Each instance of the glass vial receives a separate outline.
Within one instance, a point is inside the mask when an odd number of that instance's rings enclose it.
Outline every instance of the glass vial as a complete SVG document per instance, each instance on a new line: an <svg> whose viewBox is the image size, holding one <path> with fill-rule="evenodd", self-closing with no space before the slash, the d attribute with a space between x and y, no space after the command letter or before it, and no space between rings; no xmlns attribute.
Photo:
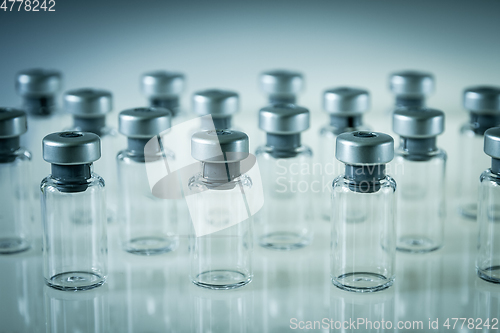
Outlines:
<svg viewBox="0 0 500 333"><path fill-rule="evenodd" d="M459 141L461 154L460 159L461 172L463 179L458 183L459 203L459 211L462 216L469 218L475 221L477 216L477 206L478 190L477 175L479 175L488 167L489 163L488 157L483 153L484 133L490 128L500 125L500 88L496 87L482 86L477 86L465 89L463 95L463 104L465 109L469 111L469 122L463 125L460 130L460 137Z"/></svg>
<svg viewBox="0 0 500 333"><path fill-rule="evenodd" d="M321 215L324 220L330 220L331 200L330 186L327 187L328 193L323 193L324 184L342 173L343 173L343 164L335 158L335 145L337 136L343 133L369 129L363 125L363 114L370 108L370 96L368 91L361 89L346 87L340 87L327 90L323 93L323 109L329 116L329 124L321 127L320 132L319 158L322 168L320 183L321 185Z"/></svg>
<svg viewBox="0 0 500 333"><path fill-rule="evenodd" d="M396 149L392 172L398 182L398 189L397 193L398 207L396 218L397 230L397 250L401 251L418 253L434 251L442 247L443 241L445 214L445 166L447 157L445 152L436 146L437 136L444 132L445 115L442 111L431 109L409 108L396 110L393 115L393 131L400 136L400 146Z"/></svg>
<svg viewBox="0 0 500 333"><path fill-rule="evenodd" d="M232 91L213 89L199 91L193 94L192 103L193 110L196 115L200 117L211 115L213 123L204 123L210 119L200 118L202 122L201 127L202 130L217 129L233 129L232 119L233 115L239 111L239 97L238 93Z"/></svg>
<svg viewBox="0 0 500 333"><path fill-rule="evenodd" d="M191 217L195 225L196 236L191 238L190 246L191 258L190 278L193 283L199 286L211 289L231 289L243 286L251 282L253 275L252 262L253 240L253 218L248 211L248 203L245 192L252 187L252 180L245 173L241 162L249 156L249 143L248 136L242 132L226 130L199 131L193 135L191 142L191 151L192 157L201 162L202 171L190 179L188 184L189 194L192 198L195 209L190 208Z"/></svg>
<svg viewBox="0 0 500 333"><path fill-rule="evenodd" d="M345 164L345 173L333 180L332 207L331 276L333 284L341 289L356 292L372 292L382 290L391 286L395 277L395 259L396 243L395 214L395 198L396 182L389 176L385 174L386 164L392 160L394 155L394 143L392 137L386 134L375 132L357 131L338 135L336 145L336 158Z"/></svg>
<svg viewBox="0 0 500 333"><path fill-rule="evenodd" d="M41 197L43 228L44 277L47 284L56 289L71 291L92 289L101 285L105 282L107 271L107 250L106 209L104 185L104 180L98 175L94 173L92 163L100 158L101 153L99 137L93 133L83 132L58 132L46 136L43 140L43 159L51 164L51 174L41 182Z"/></svg>
<svg viewBox="0 0 500 333"><path fill-rule="evenodd" d="M108 222L115 220L117 208L117 182L116 171L117 133L115 129L106 125L106 117L112 110L112 93L106 90L89 88L83 88L67 91L64 95L64 110L73 116L73 126L68 130L73 131L81 131L93 133L99 136L101 140L102 157L94 163L102 177L106 180L107 208L107 216Z"/></svg>
<svg viewBox="0 0 500 333"><path fill-rule="evenodd" d="M61 71L35 68L21 71L16 75L16 91L22 98L22 109L26 112L30 126L26 135L21 138L22 145L28 148L32 154L32 158L34 165L34 179L41 179L45 177L49 171L48 165L43 162L41 142L47 134L60 131L64 128L65 119L63 119L63 115L58 109L57 96L62 88L62 75ZM38 191L38 185L33 187Z"/></svg>
<svg viewBox="0 0 500 333"><path fill-rule="evenodd" d="M282 250L289 250L301 248L307 245L311 242L313 235L311 227L312 217L312 205L310 188L312 176L312 150L301 144L301 133L309 128L310 114L308 109L292 104L275 104L261 109L259 113L259 128L267 133L267 143L257 149L256 154L263 182L265 203L259 215L259 219L257 235L260 246L271 249Z"/></svg>
<svg viewBox="0 0 500 333"><path fill-rule="evenodd" d="M301 92L304 88L304 78L301 72L286 70L272 70L261 73L259 79L261 90L267 95L269 104L284 103L290 103L294 104L297 103L297 94Z"/></svg>
<svg viewBox="0 0 500 333"><path fill-rule="evenodd" d="M182 122L189 118L187 113L180 107L180 96L184 90L185 82L185 77L183 73L159 70L145 73L141 77L141 89L143 94L148 98L150 107L164 108L170 110L172 113L172 122L174 125Z"/></svg>
<svg viewBox="0 0 500 333"><path fill-rule="evenodd" d="M163 108L136 108L123 111L119 114L119 132L126 136L128 144L127 148L119 152L117 156L119 192L119 219L121 223L121 243L124 250L137 255L154 255L174 251L178 247L177 212L175 201L162 199L153 195L150 187L146 169L146 163L165 165L165 160L174 159L173 153L160 145L159 134L169 129L171 125L171 112Z"/></svg>
<svg viewBox="0 0 500 333"><path fill-rule="evenodd" d="M434 75L431 73L413 70L404 70L402 71L392 73L389 78L389 88L395 97L395 103L392 109L393 110L400 108L416 107L421 108L426 106L426 98L434 92L435 88L435 82Z"/></svg>
<svg viewBox="0 0 500 333"><path fill-rule="evenodd" d="M500 228L499 224L500 220L500 127L496 127L487 130L484 135L484 152L491 157L491 167L482 173L480 179L478 209L478 214L477 218L479 227L478 252L476 263L476 268L478 276L484 280L495 283L500 283Z"/></svg>
<svg viewBox="0 0 500 333"><path fill-rule="evenodd" d="M32 214L33 208L31 185L31 155L29 151L20 146L20 138L27 130L27 118L25 112L17 109L7 108L0 108L0 182L2 190L0 196L0 254L10 254L22 252L30 248L31 236L30 232L32 228L33 218Z"/></svg>

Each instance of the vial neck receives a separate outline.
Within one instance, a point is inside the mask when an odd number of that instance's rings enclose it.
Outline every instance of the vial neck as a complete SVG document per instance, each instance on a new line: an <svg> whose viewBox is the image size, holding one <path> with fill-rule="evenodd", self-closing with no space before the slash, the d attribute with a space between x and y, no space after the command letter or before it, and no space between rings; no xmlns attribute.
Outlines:
<svg viewBox="0 0 500 333"><path fill-rule="evenodd" d="M430 158L428 154L437 150L436 141L436 137L426 138L408 138L400 137L400 148L409 154L407 157L409 159L418 161L419 160L424 161Z"/></svg>
<svg viewBox="0 0 500 333"><path fill-rule="evenodd" d="M97 135L101 135L106 125L106 116L90 117L83 117L73 116L73 123L74 127L80 129L81 131L93 133Z"/></svg>
<svg viewBox="0 0 500 333"><path fill-rule="evenodd" d="M411 107L420 108L425 106L425 99L422 97L409 97L397 96L396 99L396 104L395 102L396 107L408 108Z"/></svg>
<svg viewBox="0 0 500 333"><path fill-rule="evenodd" d="M479 114L474 112L470 112L470 123L472 126L474 133L480 135L484 135L484 132L488 129L496 126L500 124L500 114L496 115L488 114Z"/></svg>
<svg viewBox="0 0 500 333"><path fill-rule="evenodd" d="M350 180L349 187L352 191L356 192L365 193L370 193L377 192L381 186L380 182L385 176L385 164L365 165L353 165L345 164L345 178Z"/></svg>
<svg viewBox="0 0 500 333"><path fill-rule="evenodd" d="M212 117L212 121L208 118L201 118L202 125L201 123L202 130L219 129L223 130L224 129L231 129L232 119L231 115L226 117Z"/></svg>
<svg viewBox="0 0 500 333"><path fill-rule="evenodd" d="M272 155L276 158L285 158L292 157L296 156L296 149L301 146L301 133L291 134L277 134L267 133L267 139L266 146L274 148Z"/></svg>
<svg viewBox="0 0 500 333"><path fill-rule="evenodd" d="M144 163L146 159L146 155L151 155L152 156L162 151L161 150L157 139L155 144L149 144L146 152L146 145L152 138L127 138L127 150L132 153L131 157L134 161Z"/></svg>
<svg viewBox="0 0 500 333"><path fill-rule="evenodd" d="M174 117L178 114L179 110L180 103L179 101L179 97L175 96L171 97L167 97L151 98L150 101L150 106L153 107L158 107L165 108L171 111L172 112L172 116Z"/></svg>
<svg viewBox="0 0 500 333"><path fill-rule="evenodd" d="M500 159L492 158L491 169L492 172L496 174L500 175Z"/></svg>
<svg viewBox="0 0 500 333"><path fill-rule="evenodd" d="M14 137L10 138L0 138L0 163L9 163L15 160L15 156L12 153L18 149L20 148L20 137Z"/></svg>
<svg viewBox="0 0 500 333"><path fill-rule="evenodd" d="M362 125L362 117L361 115L351 116L345 116L333 115L334 114L330 115L330 125L333 127L341 129L350 128L354 128L358 127Z"/></svg>
<svg viewBox="0 0 500 333"><path fill-rule="evenodd" d="M295 95L281 94L270 94L269 97L269 103L272 104L295 104L296 102L296 97Z"/></svg>
<svg viewBox="0 0 500 333"><path fill-rule="evenodd" d="M23 108L28 114L38 116L47 116L53 113L56 108L56 104L54 96L43 96L31 97L27 96L29 97L24 97L23 102Z"/></svg>
<svg viewBox="0 0 500 333"><path fill-rule="evenodd" d="M240 162L220 163L211 163L204 162L202 165L202 177L209 181L213 181L219 183L223 182L224 183L229 182L241 175Z"/></svg>
<svg viewBox="0 0 500 333"><path fill-rule="evenodd" d="M65 165L51 164L51 176L57 180L58 184L58 189L62 192L82 192L86 190L88 186L87 180L91 178L92 174L91 168L92 164L69 165Z"/></svg>

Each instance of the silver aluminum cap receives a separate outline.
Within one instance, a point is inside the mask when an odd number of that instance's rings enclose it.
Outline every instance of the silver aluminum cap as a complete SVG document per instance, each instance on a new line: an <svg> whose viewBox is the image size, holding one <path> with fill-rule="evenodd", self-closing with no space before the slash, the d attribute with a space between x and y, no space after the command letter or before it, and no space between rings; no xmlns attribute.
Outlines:
<svg viewBox="0 0 500 333"><path fill-rule="evenodd" d="M199 161L211 163L220 163L237 162L243 160L249 156L249 140L247 135L242 132L230 130L212 130L208 131L201 131L194 134L191 140L191 153L192 157Z"/></svg>
<svg viewBox="0 0 500 333"><path fill-rule="evenodd" d="M102 116L112 111L112 93L106 90L86 88L67 91L64 95L64 107L67 112L82 117L89 117Z"/></svg>
<svg viewBox="0 0 500 333"><path fill-rule="evenodd" d="M267 106L261 109L259 113L259 128L270 134L298 134L308 129L310 124L310 113L308 109L292 104L275 104L273 105Z"/></svg>
<svg viewBox="0 0 500 333"><path fill-rule="evenodd" d="M370 96L368 90L346 87L340 87L332 89L326 90L323 95L323 108L328 113L338 115L345 115L347 116L361 114L367 111L370 106Z"/></svg>
<svg viewBox="0 0 500 333"><path fill-rule="evenodd" d="M212 117L225 117L230 116L239 111L239 97L238 93L231 91L215 89L211 89L207 90L199 91L193 94L192 100L194 113L200 116L208 115L212 115Z"/></svg>
<svg viewBox="0 0 500 333"><path fill-rule="evenodd" d="M89 164L99 159L101 155L100 139L98 135L87 132L57 132L45 136L43 140L43 156L44 160L52 164L67 165L72 165Z"/></svg>
<svg viewBox="0 0 500 333"><path fill-rule="evenodd" d="M463 102L464 108L470 111L479 113L483 113L487 114L496 113L500 112L500 87L486 86L477 86L473 87L470 87L464 90L463 97Z"/></svg>
<svg viewBox="0 0 500 333"><path fill-rule="evenodd" d="M260 76L260 84L261 88L265 93L270 94L274 94L293 95L303 90L304 86L304 80L303 76L300 72L285 70L273 70L264 72Z"/></svg>
<svg viewBox="0 0 500 333"><path fill-rule="evenodd" d="M388 163L394 158L394 141L391 136L383 133L364 131L356 131L354 132L344 133L338 136L336 142L336 158L343 163L351 165L376 164L383 164Z"/></svg>
<svg viewBox="0 0 500 333"><path fill-rule="evenodd" d="M484 135L484 152L491 157L496 159L500 159L500 127L495 127L487 130Z"/></svg>
<svg viewBox="0 0 500 333"><path fill-rule="evenodd" d="M130 138L142 138L147 139L157 135L171 127L171 121L172 113L167 109L163 108L142 107L138 108L128 109L119 113L119 132Z"/></svg>
<svg viewBox="0 0 500 333"><path fill-rule="evenodd" d="M164 71L158 70L160 71L155 71L144 73L141 78L141 89L144 95L151 98L164 97L172 97L180 95L183 92L184 88L185 77L183 73L175 72Z"/></svg>
<svg viewBox="0 0 500 333"><path fill-rule="evenodd" d="M25 112L18 109L0 107L0 139L8 138L17 137L27 132L27 118Z"/></svg>
<svg viewBox="0 0 500 333"><path fill-rule="evenodd" d="M22 96L32 96L34 97L55 95L61 89L62 83L62 75L60 71L35 68L21 71L17 73L16 80L16 89L18 94Z"/></svg>
<svg viewBox="0 0 500 333"><path fill-rule="evenodd" d="M397 96L412 97L424 97L434 92L435 86L435 82L433 74L426 72L410 70L406 70L404 71L396 72L391 74L389 80L389 86L391 91Z"/></svg>
<svg viewBox="0 0 500 333"><path fill-rule="evenodd" d="M427 138L434 137L444 132L445 120L445 115L443 111L432 109L425 109L412 108L408 109L399 109L393 112L393 131L402 137L411 138Z"/></svg>

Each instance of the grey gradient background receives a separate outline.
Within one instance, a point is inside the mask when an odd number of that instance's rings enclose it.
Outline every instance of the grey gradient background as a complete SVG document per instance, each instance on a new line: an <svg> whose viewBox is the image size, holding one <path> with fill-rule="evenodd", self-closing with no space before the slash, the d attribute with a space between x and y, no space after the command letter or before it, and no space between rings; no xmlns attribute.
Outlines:
<svg viewBox="0 0 500 333"><path fill-rule="evenodd" d="M194 90L210 87L230 88L241 92L243 112L254 112L265 102L257 87L257 73L275 67L297 69L305 72L307 88L300 101L314 112L320 109L321 91L330 86L353 85L368 88L373 94L373 111L385 109L391 102L391 96L387 90L387 74L394 70L409 68L430 70L437 76L437 92L429 103L452 114L460 111L460 94L464 87L473 84L500 84L500 0L476 1L382 1L367 0L345 1L252 1L244 2L222 1L84 1L56 0L55 12L0 12L0 106L14 106L20 104L14 89L14 74L22 68L45 67L61 69L65 76L64 89L93 86L111 89L115 95L115 110L146 104L138 88L138 77L144 70L165 69L184 71L188 77L187 92L183 97L184 105L189 106L189 96Z"/></svg>

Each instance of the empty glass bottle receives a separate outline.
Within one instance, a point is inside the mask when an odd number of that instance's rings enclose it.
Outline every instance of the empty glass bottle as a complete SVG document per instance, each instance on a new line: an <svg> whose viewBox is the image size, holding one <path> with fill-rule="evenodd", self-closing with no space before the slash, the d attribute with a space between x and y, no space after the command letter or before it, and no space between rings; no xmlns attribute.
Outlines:
<svg viewBox="0 0 500 333"><path fill-rule="evenodd" d="M9 108L0 108L0 182L2 189L0 196L0 254L9 254L21 252L30 248L31 237L31 233L33 225L33 197L31 189L32 178L31 173L31 155L29 151L20 146L20 138L27 130L27 125L26 114L21 110Z"/></svg>
<svg viewBox="0 0 500 333"><path fill-rule="evenodd" d="M162 199L153 195L149 183L146 167L146 161L151 165L163 165L174 157L173 153L160 144L159 134L168 130L171 125L171 112L163 108L136 108L123 111L119 114L119 132L127 137L128 147L117 154L119 201L119 219L122 224L121 231L121 241L123 249L128 252L139 255L153 255L173 251L178 247L177 217L176 204L174 200Z"/></svg>
<svg viewBox="0 0 500 333"><path fill-rule="evenodd" d="M484 280L495 283L500 283L500 228L499 224L500 218L500 127L496 127L487 130L484 134L484 152L491 157L491 167L482 173L480 177L478 212L477 218L479 227L478 252L476 263L476 268L478 276Z"/></svg>
<svg viewBox="0 0 500 333"><path fill-rule="evenodd" d="M437 135L442 134L444 130L445 116L442 111L431 109L409 108L396 110L393 115L393 131L400 136L400 146L396 150L392 173L398 182L398 208L396 217L397 229L397 249L406 252L427 252L439 249L443 244L443 239L445 215L445 187L444 180L447 154L436 146Z"/></svg>
<svg viewBox="0 0 500 333"><path fill-rule="evenodd" d="M246 193L252 186L252 181L249 176L245 174L241 162L249 156L249 145L248 136L242 132L227 130L200 131L193 135L191 142L191 153L194 158L201 162L202 171L189 180L189 198L192 202L190 209L191 217L195 226L196 235L190 241L191 261L190 278L193 283L199 286L212 289L231 289L243 286L251 282L253 275L252 262L253 240L253 218L249 211Z"/></svg>
<svg viewBox="0 0 500 333"><path fill-rule="evenodd" d="M290 250L304 247L311 242L313 234L311 226L312 216L311 186L312 174L312 150L308 147L301 144L301 133L309 128L310 113L308 109L292 104L275 104L270 106L262 108L259 113L259 128L267 133L267 141L265 145L258 148L256 154L263 182L265 202L264 206L259 214L257 235L259 244L266 248L281 250Z"/></svg>
<svg viewBox="0 0 500 333"><path fill-rule="evenodd" d="M20 71L16 77L16 91L22 98L22 109L26 112L30 126L27 133L22 139L22 144L28 148L32 153L33 157L33 161L36 166L35 171L35 179L40 179L46 176L48 172L48 167L43 161L42 156L41 141L47 134L59 131L64 127L65 121L63 117L63 113L58 111L57 95L60 91L62 86L62 72L55 70L49 70L36 68Z"/></svg>
<svg viewBox="0 0 500 333"><path fill-rule="evenodd" d="M500 125L500 88L485 86L478 86L465 89L463 96L463 102L464 108L468 110L470 118L468 123L464 124L460 130L460 165L463 178L458 184L459 202L459 211L462 216L475 220L477 216L477 206L478 190L477 175L481 174L488 166L489 162L487 156L482 153L482 149L484 140L484 134L487 129Z"/></svg>
<svg viewBox="0 0 500 333"><path fill-rule="evenodd" d="M285 70L272 70L261 73L259 78L261 90L267 95L269 104L282 103L291 103L295 104L297 101L297 94L303 90L304 86L304 80L303 76L300 72Z"/></svg>
<svg viewBox="0 0 500 333"><path fill-rule="evenodd" d="M375 132L357 131L338 135L336 145L336 158L345 164L345 173L333 180L332 207L331 275L333 284L341 289L357 292L371 292L380 290L390 287L393 283L395 275L396 232L395 225L395 198L396 182L389 176L385 174L386 164L392 160L394 155L394 143L392 137L386 134Z"/></svg>
<svg viewBox="0 0 500 333"><path fill-rule="evenodd" d="M107 208L107 216L109 223L115 219L117 208L117 185L116 168L117 134L116 130L106 125L106 115L112 111L112 93L106 90L86 88L67 91L64 95L64 110L73 116L73 126L68 130L90 132L98 135L101 140L102 157L94 163L102 176L106 180Z"/></svg>
<svg viewBox="0 0 500 333"><path fill-rule="evenodd" d="M185 77L183 73L159 70L145 73L141 77L141 88L142 92L149 100L149 107L165 108L171 111L173 124L180 123L188 119L188 114L180 107L180 96L184 89L185 81Z"/></svg>
<svg viewBox="0 0 500 333"><path fill-rule="evenodd" d="M323 105L324 111L328 113L330 120L328 125L323 126L320 130L320 146L319 158L322 168L320 175L321 193L321 216L326 220L330 220L331 200L330 186L327 187L328 193L323 193L324 184L343 172L343 164L335 158L335 145L337 136L342 133L369 129L363 125L363 114L370 108L370 96L368 91L361 89L346 87L340 87L327 90L323 93Z"/></svg>
<svg viewBox="0 0 500 333"><path fill-rule="evenodd" d="M44 276L47 284L56 289L72 291L91 289L102 285L105 281L107 273L107 254L106 211L104 180L98 175L94 173L92 163L99 159L101 154L99 137L93 133L83 132L58 132L46 136L43 140L43 158L51 164L51 174L41 182L41 192L42 216L44 230L43 234Z"/></svg>
<svg viewBox="0 0 500 333"><path fill-rule="evenodd" d="M232 116L239 111L239 96L236 92L224 90L212 89L208 90L205 90L194 93L192 98L193 110L196 115L201 117L201 130L218 129L233 129ZM211 115L213 123L206 124L205 122L209 120L204 116Z"/></svg>

